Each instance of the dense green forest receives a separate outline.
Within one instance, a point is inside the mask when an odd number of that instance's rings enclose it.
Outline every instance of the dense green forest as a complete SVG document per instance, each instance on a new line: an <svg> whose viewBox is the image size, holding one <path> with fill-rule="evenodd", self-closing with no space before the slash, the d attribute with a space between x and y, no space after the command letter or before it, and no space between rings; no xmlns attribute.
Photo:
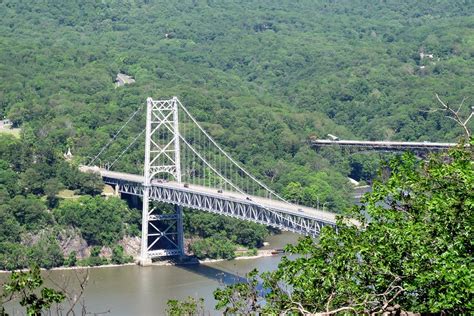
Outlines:
<svg viewBox="0 0 474 316"><path fill-rule="evenodd" d="M0 243L0 255L14 263L35 260L34 253L41 254L42 243L26 243L26 235L41 232L41 240L55 239L62 230L72 226L91 246L114 245L123 235L138 235L137 214L124 203L112 199L104 202L95 196L103 189L99 179L78 172L76 166L98 153L124 122L148 97L165 98L176 95L219 143L251 172L289 199L312 206L325 203L328 208L339 212L351 204L352 187L347 181L347 175L359 180L372 180L380 157L374 154L348 154L336 149L313 149L307 143L308 136L324 137L328 132L346 138L371 139L457 141L463 131L441 113L428 110L439 107L435 93L451 104L459 104L464 97L472 97L474 70L474 4L470 0L421 2L396 0L378 1L198 1L102 1L48 0L42 1L0 0L0 117L6 117L21 129L20 138L0 133ZM96 214L97 209L117 207L124 210L113 215L112 220L122 223L114 230L103 229L99 213L89 224L76 222L74 213ZM145 125L142 114L121 136L107 153L106 157L116 157ZM143 162L143 141L115 167L125 171L139 171ZM116 88L113 81L119 72L134 76L135 84ZM52 258L45 266L63 264L58 248L45 240ZM74 191L83 202L64 200L57 193L65 189ZM70 148L74 156L73 162L66 162L62 156ZM240 237L229 231L228 240L237 244ZM202 232L203 240L212 236ZM466 100L468 109L473 99Z"/></svg>

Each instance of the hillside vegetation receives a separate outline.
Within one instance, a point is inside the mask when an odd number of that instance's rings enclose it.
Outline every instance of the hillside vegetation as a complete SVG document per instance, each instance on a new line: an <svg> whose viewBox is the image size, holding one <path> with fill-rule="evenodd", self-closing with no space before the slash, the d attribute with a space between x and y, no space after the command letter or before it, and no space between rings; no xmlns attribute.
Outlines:
<svg viewBox="0 0 474 316"><path fill-rule="evenodd" d="M67 215L70 209L87 212L73 201L59 202L56 194L62 189L76 190L79 195L98 194L101 188L99 179L78 173L75 166L95 155L125 121L148 97L167 98L176 95L219 143L257 177L288 198L312 206L323 205L335 211L343 210L351 204L352 189L346 176L369 181L374 177L378 155L346 155L335 149L316 150L306 145L309 136L323 137L330 133L346 138L410 140L456 141L463 132L441 112L428 112L437 105L435 92L452 105L472 95L474 71L474 5L472 1L451 1L409 2L398 0L376 1L286 1L153 1L95 1L55 0L35 1L1 0L0 8L0 117L7 116L21 131L21 139L0 133L0 215L6 219L0 225L0 241L18 245L20 237L11 238L13 231L2 232L6 222L20 233L62 226L78 229L92 243L113 243L136 223L125 204L120 221L129 222L123 229L106 236L98 236L99 227L82 227ZM142 114L103 156L114 159L145 125ZM143 140L115 166L122 171L140 172L143 161ZM133 84L115 88L114 81L117 73L127 73L137 81ZM70 148L74 156L72 163L64 162L63 155ZM98 201L84 196L84 200L94 206ZM2 245L0 252L13 252Z"/></svg>

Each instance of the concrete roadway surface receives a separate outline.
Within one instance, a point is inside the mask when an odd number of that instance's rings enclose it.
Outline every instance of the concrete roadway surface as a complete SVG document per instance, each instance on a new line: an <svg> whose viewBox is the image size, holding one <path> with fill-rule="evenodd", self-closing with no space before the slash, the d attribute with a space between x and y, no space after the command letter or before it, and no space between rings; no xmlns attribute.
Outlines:
<svg viewBox="0 0 474 316"><path fill-rule="evenodd" d="M203 193L220 198L225 197L247 203L254 203L268 208L286 213L313 218L333 224L336 224L336 214L329 212L304 206L289 203L279 200L270 199L261 197L242 194L238 192L228 191L223 191L220 194L217 189L207 187L193 184L189 184L179 183L175 181L169 181L163 182L156 180L152 180L152 185L155 186L165 187L199 193ZM143 184L145 176L126 173L111 171L99 168L100 167L81 166L80 169L83 172L90 172L99 173L101 176Z"/></svg>

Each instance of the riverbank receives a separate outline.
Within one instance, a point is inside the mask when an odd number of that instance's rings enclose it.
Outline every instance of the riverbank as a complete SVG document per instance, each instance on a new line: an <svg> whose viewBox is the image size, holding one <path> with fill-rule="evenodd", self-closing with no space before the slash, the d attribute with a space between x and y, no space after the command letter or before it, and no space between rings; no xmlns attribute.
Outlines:
<svg viewBox="0 0 474 316"><path fill-rule="evenodd" d="M209 316L218 316L223 314L215 310L214 291L225 284L233 284L244 279L250 271L257 269L261 272L274 271L278 266L281 260L281 255L271 255L271 249L280 249L289 244L294 244L298 239L300 235L285 232L281 234L269 236L266 245L258 250L257 256L235 260L220 260L214 263L202 262L202 264L172 265L157 267L143 268L133 263L119 266L115 265L100 266L96 268L78 267L63 269L57 268L52 271L42 271L46 287L55 288L58 284L64 287L67 282L72 292L78 289L77 280L88 274L88 279L83 298L88 310L91 314L110 310L110 315L118 316L139 315L164 315L169 300L184 300L190 296L196 298L204 298L204 306ZM19 304L5 306L8 313L12 315L18 314ZM0 283L8 282L10 275L5 274L0 274Z"/></svg>
<svg viewBox="0 0 474 316"><path fill-rule="evenodd" d="M199 260L200 265L201 264L218 262L227 261L238 260L242 260L255 259L259 258L273 256L280 252L277 250L271 249L267 249L265 250L257 250L257 254L253 256L240 256L235 258L231 260L223 259L207 259Z"/></svg>
<svg viewBox="0 0 474 316"><path fill-rule="evenodd" d="M57 271L78 270L90 269L109 268L119 267L130 266L134 266L138 264L134 262L131 263L119 264L108 264L97 266L78 266L68 267L64 266L60 267L54 267L50 269L42 268L39 269L42 271ZM13 272L25 272L29 271L28 267L23 269L15 270L11 271L5 270L0 270L0 274L7 274Z"/></svg>
<svg viewBox="0 0 474 316"><path fill-rule="evenodd" d="M258 259L258 258L274 256L276 255L277 250L269 249L263 250L258 250L256 256L241 256L230 260L224 259L212 259L194 260L184 261L178 262L170 260L157 261L153 262L151 266L169 266L190 265L203 264L236 260L241 260ZM137 261L131 263L117 264L108 264L97 266L90 266L56 267L49 269L41 268L42 271L57 271L80 270L112 268L139 265L138 259ZM0 270L0 274L7 274L13 271ZM29 271L29 269L14 270L24 272Z"/></svg>

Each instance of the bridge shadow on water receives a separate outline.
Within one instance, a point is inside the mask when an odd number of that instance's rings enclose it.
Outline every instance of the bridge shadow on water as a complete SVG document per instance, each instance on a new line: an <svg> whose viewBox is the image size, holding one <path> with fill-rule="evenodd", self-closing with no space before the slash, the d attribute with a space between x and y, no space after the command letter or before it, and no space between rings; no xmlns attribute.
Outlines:
<svg viewBox="0 0 474 316"><path fill-rule="evenodd" d="M177 264L176 266L181 269L197 274L209 279L214 280L218 282L223 285L228 285L236 283L248 281L245 277L237 274L214 267L205 264L195 263L186 264Z"/></svg>
<svg viewBox="0 0 474 316"><path fill-rule="evenodd" d="M204 264L196 263L189 264L177 264L176 266L181 269L200 275L204 277L218 282L221 286L225 286L230 285L237 283L242 283L247 282L247 278L241 275ZM268 291L268 289L264 289L262 281L260 277L256 288L259 295L264 296Z"/></svg>

